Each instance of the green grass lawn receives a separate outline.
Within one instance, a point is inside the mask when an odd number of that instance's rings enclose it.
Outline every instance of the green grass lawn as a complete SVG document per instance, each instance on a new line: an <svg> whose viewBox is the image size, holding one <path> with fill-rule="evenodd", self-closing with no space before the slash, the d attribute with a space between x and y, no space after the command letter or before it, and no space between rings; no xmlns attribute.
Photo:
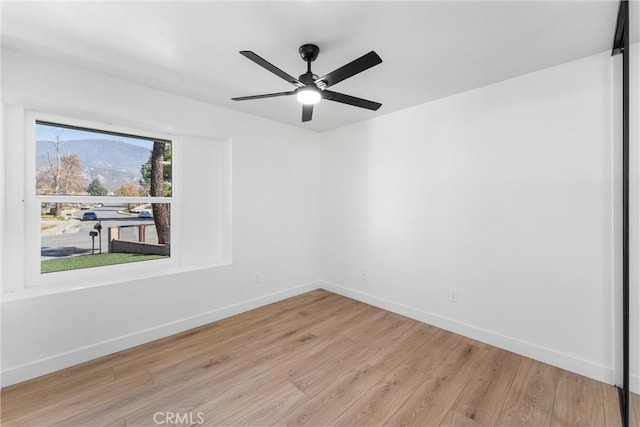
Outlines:
<svg viewBox="0 0 640 427"><path fill-rule="evenodd" d="M87 255L83 255L65 258L56 259L52 259L41 261L41 272L45 273L102 266L120 264L166 258L166 256L158 255L147 255L123 253L102 253L104 254Z"/></svg>

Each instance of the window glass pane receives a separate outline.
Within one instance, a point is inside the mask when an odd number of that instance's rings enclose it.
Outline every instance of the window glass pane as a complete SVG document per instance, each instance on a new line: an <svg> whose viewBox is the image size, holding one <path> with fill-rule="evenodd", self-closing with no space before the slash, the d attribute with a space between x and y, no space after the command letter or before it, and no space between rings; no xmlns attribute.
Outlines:
<svg viewBox="0 0 640 427"><path fill-rule="evenodd" d="M172 149L170 142L143 137L75 127L38 121L36 125L36 195L107 196L134 197L146 196L161 197L170 197L172 193Z"/></svg>
<svg viewBox="0 0 640 427"><path fill-rule="evenodd" d="M104 203L89 204L41 203L41 272L45 273L166 258L170 257L170 204L151 203L147 204L119 204L109 203L107 198Z"/></svg>

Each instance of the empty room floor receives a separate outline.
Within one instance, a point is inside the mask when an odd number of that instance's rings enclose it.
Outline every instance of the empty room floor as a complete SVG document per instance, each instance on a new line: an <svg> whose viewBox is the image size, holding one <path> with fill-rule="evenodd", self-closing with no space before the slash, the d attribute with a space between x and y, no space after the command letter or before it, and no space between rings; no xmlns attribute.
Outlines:
<svg viewBox="0 0 640 427"><path fill-rule="evenodd" d="M323 290L317 290L169 337L2 389L2 425L118 426L193 425L347 425L486 426L547 425L620 426L616 388ZM632 394L631 425L640 425L640 398Z"/></svg>

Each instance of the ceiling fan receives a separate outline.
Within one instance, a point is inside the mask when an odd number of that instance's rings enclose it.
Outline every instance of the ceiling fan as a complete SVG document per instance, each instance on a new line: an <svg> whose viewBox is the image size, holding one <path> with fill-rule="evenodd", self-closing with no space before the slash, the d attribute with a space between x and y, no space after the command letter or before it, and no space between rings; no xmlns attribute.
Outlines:
<svg viewBox="0 0 640 427"><path fill-rule="evenodd" d="M302 122L311 121L313 112L313 105L323 99L342 103L372 110L378 110L382 104L329 90L327 88L370 68L382 62L381 58L373 51L366 54L320 78L311 72L311 64L317 57L320 51L319 47L313 44L304 44L299 49L300 56L307 64L307 72L301 75L297 79L283 71L251 51L240 51L239 53L262 67L297 87L292 91L231 98L235 101L241 101L283 96L296 95L298 101L303 104L302 115Z"/></svg>

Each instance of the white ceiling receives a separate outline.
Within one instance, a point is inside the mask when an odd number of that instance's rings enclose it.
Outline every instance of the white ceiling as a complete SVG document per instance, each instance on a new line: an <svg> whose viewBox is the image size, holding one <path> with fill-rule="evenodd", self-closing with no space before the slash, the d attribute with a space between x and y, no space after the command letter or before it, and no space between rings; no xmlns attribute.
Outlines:
<svg viewBox="0 0 640 427"><path fill-rule="evenodd" d="M2 47L28 52L209 103L317 131L323 131L388 113L611 49L618 6L618 1L538 1L348 2L307 0L284 2L113 2L59 2L2 2ZM251 50L295 77L307 70L298 53L299 45L315 42L320 48L320 55L312 66L314 73L321 76L372 50L381 56L384 63L331 87L336 91L380 102L384 105L376 112L324 100L315 107L313 121L301 124L301 108L293 96L240 102L230 101L230 97L293 90L292 86L237 53L241 50Z"/></svg>

